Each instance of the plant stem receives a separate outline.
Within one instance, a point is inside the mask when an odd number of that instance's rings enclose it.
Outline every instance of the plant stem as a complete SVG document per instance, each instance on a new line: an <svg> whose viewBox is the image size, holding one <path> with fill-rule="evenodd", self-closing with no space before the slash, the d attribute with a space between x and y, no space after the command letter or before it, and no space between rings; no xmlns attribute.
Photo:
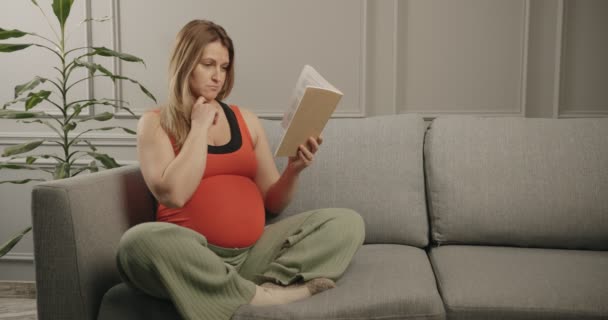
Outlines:
<svg viewBox="0 0 608 320"><path fill-rule="evenodd" d="M56 47L58 47L58 44L51 40L45 37L34 33L30 33L30 35L43 39L49 42L55 46Z"/></svg>
<svg viewBox="0 0 608 320"><path fill-rule="evenodd" d="M61 59L62 58L61 55L51 48L48 47L44 45L38 44L31 44L34 46L40 47L46 49L50 51L56 55Z"/></svg>
<svg viewBox="0 0 608 320"><path fill-rule="evenodd" d="M85 81L91 78L100 77L104 77L104 75L95 75L93 76L89 76L84 78L77 81L76 81L67 87L67 90L71 89L73 86L83 81Z"/></svg>
<svg viewBox="0 0 608 320"><path fill-rule="evenodd" d="M94 130L90 129L82 132L72 139L72 141L67 145L70 146L79 138L79 137L88 132L92 131Z"/></svg>
<svg viewBox="0 0 608 320"><path fill-rule="evenodd" d="M76 51L77 50L84 49L93 48L91 47L81 47L73 49L72 49L66 52L66 56L72 52Z"/></svg>
<svg viewBox="0 0 608 320"><path fill-rule="evenodd" d="M61 28L61 47L62 75L62 95L63 105L62 112L64 117L63 128L63 146L65 157L65 162L69 161L68 130L66 128L68 115L67 117L67 93L68 89L66 87L68 79L66 73L66 63L65 63L67 55L65 49L65 28L63 25ZM67 177L70 177L69 170L70 168L68 167Z"/></svg>
<svg viewBox="0 0 608 320"><path fill-rule="evenodd" d="M84 57L91 55L90 53L86 53L86 54L81 55L73 59L72 62L70 62L67 66L68 68L72 67L73 63L74 65L76 61L77 60ZM71 51L73 51L72 49ZM67 54L66 55L67 57Z"/></svg>
<svg viewBox="0 0 608 320"><path fill-rule="evenodd" d="M61 111L63 111L63 108L58 104L51 100L47 98L44 99L44 100L50 103L55 106Z"/></svg>
<svg viewBox="0 0 608 320"><path fill-rule="evenodd" d="M50 79L46 79L46 81L49 81L51 83L61 91L61 86L56 82Z"/></svg>

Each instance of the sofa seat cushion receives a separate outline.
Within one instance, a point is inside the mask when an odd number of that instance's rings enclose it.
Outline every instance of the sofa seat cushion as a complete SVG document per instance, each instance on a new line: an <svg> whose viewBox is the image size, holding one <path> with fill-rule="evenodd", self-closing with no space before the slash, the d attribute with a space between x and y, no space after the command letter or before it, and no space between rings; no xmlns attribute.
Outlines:
<svg viewBox="0 0 608 320"><path fill-rule="evenodd" d="M239 308L232 320L273 319L384 319L445 319L445 313L429 260L424 250L404 245L379 245L364 245L358 252L343 276L337 283L337 288L316 295L308 299L285 305L262 307L256 307L245 305ZM109 291L104 298L100 312L99 320L132 320L179 319L175 310L170 302L152 298L120 284Z"/></svg>
<svg viewBox="0 0 608 320"><path fill-rule="evenodd" d="M316 295L309 299L286 305L263 307L242 306L232 320L269 319L283 320L288 319L405 319L444 319L445 315L442 301L438 292L431 266L425 251L415 247L400 245L378 244L376 245L364 245L358 252L343 276L337 283L337 288Z"/></svg>
<svg viewBox="0 0 608 320"><path fill-rule="evenodd" d="M448 319L596 319L608 317L608 251L589 251L550 249L448 245L431 249L430 256L447 314Z"/></svg>

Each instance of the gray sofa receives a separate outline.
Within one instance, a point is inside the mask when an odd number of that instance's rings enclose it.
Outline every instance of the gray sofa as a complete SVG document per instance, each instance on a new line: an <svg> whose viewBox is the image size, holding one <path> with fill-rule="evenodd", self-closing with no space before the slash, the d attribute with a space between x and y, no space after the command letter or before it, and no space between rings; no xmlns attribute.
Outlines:
<svg viewBox="0 0 608 320"><path fill-rule="evenodd" d="M278 219L300 212L321 207L349 207L359 212L366 222L366 241L334 289L292 304L267 307L241 306L232 319L608 319L608 139L608 119L567 119L486 118L458 116L437 118L428 126L418 115L393 115L354 119L331 119L323 134L325 141L313 165L303 173L294 201ZM170 302L149 297L122 284L115 266L115 252L120 237L130 226L154 219L155 201L147 189L137 166L131 166L37 185L32 194L38 309L39 320L116 320L180 319ZM281 133L278 121L263 120L271 144L276 145Z"/></svg>

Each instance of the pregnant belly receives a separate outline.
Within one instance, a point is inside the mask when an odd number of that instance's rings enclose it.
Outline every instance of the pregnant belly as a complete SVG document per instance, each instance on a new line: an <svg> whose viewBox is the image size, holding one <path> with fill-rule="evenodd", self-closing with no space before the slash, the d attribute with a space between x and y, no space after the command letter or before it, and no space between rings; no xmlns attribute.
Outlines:
<svg viewBox="0 0 608 320"><path fill-rule="evenodd" d="M159 210L158 220L176 223L194 230L205 236L208 242L215 245L228 248L239 248L253 245L259 238L264 230L265 218L265 211L262 196L256 184L250 179L242 176L228 175L219 175L203 179L193 195L183 208L170 210L165 216Z"/></svg>

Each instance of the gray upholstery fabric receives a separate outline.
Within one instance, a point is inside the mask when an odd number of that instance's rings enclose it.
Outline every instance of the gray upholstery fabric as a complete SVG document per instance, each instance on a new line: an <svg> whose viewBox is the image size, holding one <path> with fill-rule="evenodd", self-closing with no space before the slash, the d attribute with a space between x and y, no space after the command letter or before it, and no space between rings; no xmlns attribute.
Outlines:
<svg viewBox="0 0 608 320"><path fill-rule="evenodd" d="M485 244L582 249L608 250L608 119L559 119L491 118L459 117L435 118L425 139L425 164L430 217L433 240L441 244Z"/></svg>
<svg viewBox="0 0 608 320"><path fill-rule="evenodd" d="M183 320L170 300L158 299L130 287L123 282L111 288L104 296L99 312L98 320Z"/></svg>
<svg viewBox="0 0 608 320"><path fill-rule="evenodd" d="M322 134L324 141L315 157L313 165L305 170L301 176L297 191L291 204L282 215L284 217L292 214L325 207L344 207L353 209L361 214L366 223L366 243L396 243L422 247L428 244L428 223L425 200L422 155L425 126L423 119L416 115L391 115L357 119L333 119L328 122ZM278 121L265 120L263 122L273 153L282 135L282 129ZM280 171L286 164L287 158L279 159Z"/></svg>
<svg viewBox="0 0 608 320"><path fill-rule="evenodd" d="M106 291L120 281L115 264L115 253L118 242L122 234L129 226L153 219L155 209L153 200L145 185L138 166L130 166L74 178L42 183L34 187L32 195L32 212L37 290L37 302L40 320L72 319L92 320L96 318L101 299Z"/></svg>
<svg viewBox="0 0 608 320"><path fill-rule="evenodd" d="M337 283L338 287L308 299L286 305L263 307L241 306L232 320L271 319L283 320L294 319L316 319L320 320L347 319L445 319L445 313L426 252L414 247L399 245L364 245L358 252L344 275ZM179 319L171 303L142 295L122 284L111 289L105 297L101 307L99 320L156 320Z"/></svg>
<svg viewBox="0 0 608 320"><path fill-rule="evenodd" d="M440 292L444 301L448 319L608 319L608 251L589 251L525 248L493 247L449 245L431 249L430 255Z"/></svg>

